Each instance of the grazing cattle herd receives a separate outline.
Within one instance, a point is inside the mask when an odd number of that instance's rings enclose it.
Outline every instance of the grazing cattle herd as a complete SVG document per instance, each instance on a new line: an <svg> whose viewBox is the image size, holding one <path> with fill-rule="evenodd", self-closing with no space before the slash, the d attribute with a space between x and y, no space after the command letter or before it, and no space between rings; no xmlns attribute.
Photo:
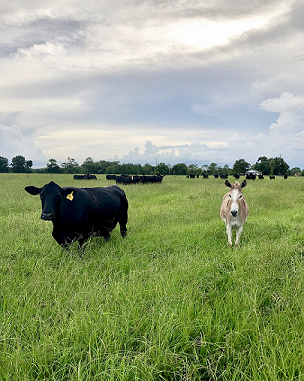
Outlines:
<svg viewBox="0 0 304 381"><path fill-rule="evenodd" d="M76 180L97 180L97 179L96 175L93 175L88 174L84 175L74 175L73 179Z"/></svg>
<svg viewBox="0 0 304 381"><path fill-rule="evenodd" d="M143 184L154 183L161 183L163 179L163 178L165 176L157 174L159 175L133 175L135 176L127 175L119 175L121 176L113 175L106 175L106 179L109 180L115 180L117 185L118 184L123 184L125 185L143 183Z"/></svg>
<svg viewBox="0 0 304 381"><path fill-rule="evenodd" d="M126 237L128 216L128 202L125 192L115 184L105 187L84 188L68 187L62 188L52 181L42 187L29 186L25 187L25 191L32 195L40 195L42 207L41 220L52 221L53 225L52 237L64 248L68 248L73 242L78 241L79 248L82 249L89 238L94 236L103 237L108 240L113 230L119 222L122 237ZM247 180L264 179L263 175L259 174L247 173L246 178L241 184L237 181L233 185L228 179L228 174L213 175L217 178L225 179L225 184L231 190L224 195L220 210L220 216L225 223L229 246L232 246L232 230L236 229L236 238L235 245L239 244L241 234L249 213L249 208L241 190L247 186ZM106 175L106 179L114 181L118 184L126 185L142 183L144 184L161 183L164 175L143 175L139 176L119 175ZM96 175L74 175L74 180L84 180L97 179ZM275 179L275 175L269 175L270 180ZM203 173L203 178L208 179L208 175ZM234 179L239 179L240 175L236 174ZM188 178L195 178L189 174ZM284 179L289 178L285 174Z"/></svg>

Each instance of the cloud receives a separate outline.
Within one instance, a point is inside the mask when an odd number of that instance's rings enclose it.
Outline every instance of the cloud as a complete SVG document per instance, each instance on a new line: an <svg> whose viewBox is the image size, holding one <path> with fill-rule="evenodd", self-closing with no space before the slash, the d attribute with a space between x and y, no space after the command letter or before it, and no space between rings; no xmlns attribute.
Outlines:
<svg viewBox="0 0 304 381"><path fill-rule="evenodd" d="M304 40L302 16L304 4L303 0L287 1L237 0L231 3L224 0L207 1L185 0L137 0L89 1L71 0L68 4L57 0L18 0L2 4L0 18L0 124L11 131L6 136L6 148L1 143L1 148L9 158L15 154L13 147L32 147L32 161L40 160L42 155L62 160L69 156L80 162L90 155L95 160L108 160L119 156L120 160L155 163L156 158L172 164L177 161L228 164L241 157L252 163L257 156L282 154L304 166L304 155L299 144L302 140L301 125L303 121L302 103L304 80L303 67L303 53L299 49ZM18 146L13 129L22 143Z"/></svg>
<svg viewBox="0 0 304 381"><path fill-rule="evenodd" d="M36 161L36 166L40 161L40 164L44 163L46 160L44 155L40 149L35 146L34 142L27 138L28 137L23 136L22 132L18 126L14 126L10 127L0 125L0 150L1 156L6 158L11 159L15 156L20 155L24 156L26 159L31 160L34 156Z"/></svg>
<svg viewBox="0 0 304 381"><path fill-rule="evenodd" d="M270 132L272 136L287 135L292 135L300 133L304 130L304 97L300 96L294 96L292 93L285 92L280 95L282 96L272 99L268 99L264 101L260 104L261 109L267 111L280 114L276 122L270 126Z"/></svg>

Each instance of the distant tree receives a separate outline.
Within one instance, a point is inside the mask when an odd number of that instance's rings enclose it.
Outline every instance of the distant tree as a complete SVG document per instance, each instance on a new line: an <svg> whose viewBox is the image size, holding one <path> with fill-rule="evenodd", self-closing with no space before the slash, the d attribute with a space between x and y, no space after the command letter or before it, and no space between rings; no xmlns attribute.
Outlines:
<svg viewBox="0 0 304 381"><path fill-rule="evenodd" d="M297 173L301 173L301 169L299 167L295 167L290 170L290 175L293 176Z"/></svg>
<svg viewBox="0 0 304 381"><path fill-rule="evenodd" d="M199 172L198 165L196 164L191 164L189 165L188 166L188 174L192 174L194 175L199 174L198 170Z"/></svg>
<svg viewBox="0 0 304 381"><path fill-rule="evenodd" d="M27 160L25 163L26 172L31 172L31 168L33 165L33 164L32 160Z"/></svg>
<svg viewBox="0 0 304 381"><path fill-rule="evenodd" d="M281 175L288 174L289 172L290 167L289 166L283 159L284 158L278 157L276 157L272 159L274 163L273 170L273 174L276 175Z"/></svg>
<svg viewBox="0 0 304 381"><path fill-rule="evenodd" d="M56 160L52 158L53 159L49 159L49 162L47 163L46 170L44 170L48 173L61 173L62 171L59 165L58 165Z"/></svg>
<svg viewBox="0 0 304 381"><path fill-rule="evenodd" d="M11 166L14 173L25 173L27 170L25 157L24 157L20 155L14 157L13 156Z"/></svg>
<svg viewBox="0 0 304 381"><path fill-rule="evenodd" d="M265 175L269 175L271 172L271 168L269 159L265 156L261 156L263 157L259 157L255 165L252 166L252 168L257 170L261 172L261 173Z"/></svg>
<svg viewBox="0 0 304 381"><path fill-rule="evenodd" d="M79 171L79 165L75 160L75 159L68 157L66 163L62 163L61 166L62 169L64 173L69 173L71 174L80 172Z"/></svg>
<svg viewBox="0 0 304 381"><path fill-rule="evenodd" d="M107 163L103 161L104 162L99 162L99 168L98 173L116 174L120 174L121 173L120 166L118 161Z"/></svg>
<svg viewBox="0 0 304 381"><path fill-rule="evenodd" d="M140 164L124 163L119 166L120 168L120 173L123 174L136 175L140 175L142 172L142 168Z"/></svg>
<svg viewBox="0 0 304 381"><path fill-rule="evenodd" d="M144 164L142 168L144 176L145 175L152 175L154 172L154 167L151 165L147 163L145 164Z"/></svg>
<svg viewBox="0 0 304 381"><path fill-rule="evenodd" d="M230 174L231 173L231 169L230 169L229 165L225 164L221 171L222 173L226 174Z"/></svg>
<svg viewBox="0 0 304 381"><path fill-rule="evenodd" d="M216 163L211 163L208 167L207 173L210 175L214 175L219 174L222 172L222 167L217 165Z"/></svg>
<svg viewBox="0 0 304 381"><path fill-rule="evenodd" d="M97 167L94 163L93 159L90 157L88 157L82 164L81 166L86 174L98 173L97 172L99 171L95 170L98 168Z"/></svg>
<svg viewBox="0 0 304 381"><path fill-rule="evenodd" d="M156 174L169 175L170 173L170 166L165 164L166 163L161 163L157 164L155 168L155 172Z"/></svg>
<svg viewBox="0 0 304 381"><path fill-rule="evenodd" d="M174 175L187 175L188 171L188 168L186 164L183 163L179 163L172 166L171 173Z"/></svg>
<svg viewBox="0 0 304 381"><path fill-rule="evenodd" d="M0 172L3 173L7 173L9 169L8 164L8 159L0 156Z"/></svg>
<svg viewBox="0 0 304 381"><path fill-rule="evenodd" d="M236 160L233 166L232 170L234 174L239 174L247 172L251 167L251 165L243 159Z"/></svg>
<svg viewBox="0 0 304 381"><path fill-rule="evenodd" d="M268 158L264 156L260 157L256 163L252 168L257 170L261 172L265 175L282 175L288 173L289 173L289 165L285 162L283 158L279 157L272 158Z"/></svg>

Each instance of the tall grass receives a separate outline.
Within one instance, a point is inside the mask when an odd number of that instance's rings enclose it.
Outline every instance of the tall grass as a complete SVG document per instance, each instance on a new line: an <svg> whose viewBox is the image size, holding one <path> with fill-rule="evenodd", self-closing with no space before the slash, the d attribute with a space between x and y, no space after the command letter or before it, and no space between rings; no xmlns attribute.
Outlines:
<svg viewBox="0 0 304 381"><path fill-rule="evenodd" d="M24 190L25 185L41 186L50 181L50 175L23 175L5 174L0 176L0 376L2 380L248 380L304 380L303 325L304 179L300 178L249 181L243 193L249 205L250 214L244 228L240 248L228 248L224 224L219 215L221 200L227 189L221 179L187 179L183 177L166 176L161 184L123 186L129 201L129 218L127 239L123 240L117 227L107 243L101 238L92 238L81 257L76 245L64 252L51 236L52 224L40 220L41 207L39 198L28 195ZM105 186L110 184L102 174L96 182L73 181L71 175L53 175L52 180L63 186Z"/></svg>

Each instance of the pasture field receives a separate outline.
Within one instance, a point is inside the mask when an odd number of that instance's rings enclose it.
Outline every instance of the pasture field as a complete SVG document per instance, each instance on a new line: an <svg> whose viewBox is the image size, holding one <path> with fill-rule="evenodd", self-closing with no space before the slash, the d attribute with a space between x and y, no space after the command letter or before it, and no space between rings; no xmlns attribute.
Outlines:
<svg viewBox="0 0 304 381"><path fill-rule="evenodd" d="M51 236L52 223L40 220L41 207L39 196L32 196L23 191L26 185L42 186L50 181L50 175L38 174L0 174L0 380L7 380L244 380L249 381L304 380L304 309L303 287L304 261L304 178L281 178L250 181L243 192L250 209L249 217L244 227L239 248L228 248L224 223L219 215L222 197L228 190L221 179L188 179L184 176L166 176L161 184L121 186L125 191L129 202L129 218L127 239L122 240L117 226L108 242L101 238L92 238L81 257L76 244L68 251L64 251ZM53 175L52 179L61 186L93 187L114 184L100 174L97 181L74 181L71 175Z"/></svg>

